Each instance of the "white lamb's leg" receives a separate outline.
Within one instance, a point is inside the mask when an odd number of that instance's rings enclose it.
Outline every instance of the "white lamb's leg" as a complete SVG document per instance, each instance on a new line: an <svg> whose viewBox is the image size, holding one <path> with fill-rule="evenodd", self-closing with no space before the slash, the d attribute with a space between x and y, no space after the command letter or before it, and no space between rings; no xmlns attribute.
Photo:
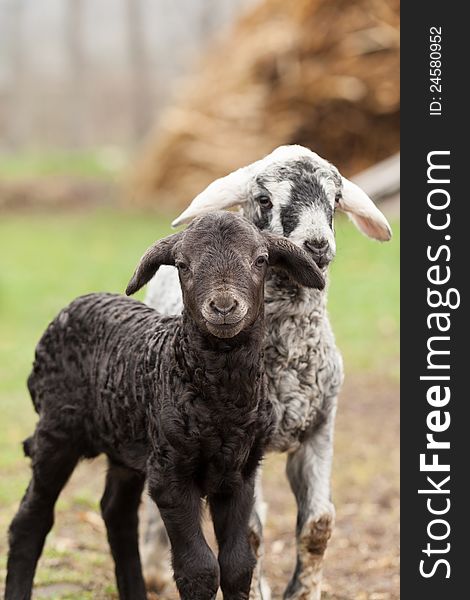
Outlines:
<svg viewBox="0 0 470 600"><path fill-rule="evenodd" d="M257 559L257 563L253 575L250 593L250 600L271 600L271 594L269 586L263 575L264 541L263 536L263 528L265 524L267 509L267 504L263 501L262 482L262 472L259 468L257 476L255 488L255 503L250 522L250 540Z"/></svg>
<svg viewBox="0 0 470 600"><path fill-rule="evenodd" d="M161 313L167 315L176 315L181 313L183 306L181 289L177 270L174 266L162 265L148 284L145 301L147 305L157 310Z"/></svg>
<svg viewBox="0 0 470 600"><path fill-rule="evenodd" d="M336 401L333 401L325 421L305 440L297 450L288 456L287 465L287 475L297 502L298 510L296 534L297 548L297 559L295 571L284 595L284 600L321 600L322 565L325 551L333 529L335 513L331 500L330 479L333 454L333 436L336 406Z"/></svg>
<svg viewBox="0 0 470 600"><path fill-rule="evenodd" d="M172 579L172 574L170 548L169 541L163 521L156 505L147 494L144 494L143 521L141 530L140 551L143 573L145 582L147 589L158 593L163 591L166 586Z"/></svg>

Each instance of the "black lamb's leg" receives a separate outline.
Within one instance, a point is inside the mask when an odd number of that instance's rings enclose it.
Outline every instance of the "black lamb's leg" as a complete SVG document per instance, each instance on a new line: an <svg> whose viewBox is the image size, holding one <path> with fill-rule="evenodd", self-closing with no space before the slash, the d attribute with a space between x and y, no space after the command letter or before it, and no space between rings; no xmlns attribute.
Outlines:
<svg viewBox="0 0 470 600"><path fill-rule="evenodd" d="M115 571L120 600L146 600L146 592L143 578L138 545L138 511L145 479L143 476L129 469L111 463L107 474L105 491L101 500L101 510L106 526L108 539L115 564Z"/></svg>
<svg viewBox="0 0 470 600"><path fill-rule="evenodd" d="M200 525L201 515L201 502L199 490L188 480L177 484L177 477L170 475L166 477L149 477L149 492L152 498L156 502L165 525L171 544L174 576L181 600L215 600L219 584L219 565L205 539Z"/></svg>
<svg viewBox="0 0 470 600"><path fill-rule="evenodd" d="M249 523L254 501L254 482L249 480L231 493L210 495L209 502L216 536L219 547L219 562L221 577L221 586L224 600L248 600L250 593L250 587L256 560L249 538Z"/></svg>
<svg viewBox="0 0 470 600"><path fill-rule="evenodd" d="M42 552L45 539L53 524L55 502L77 464L79 457L78 453L67 446L67 441L51 433L37 430L31 442L29 452L32 459L32 478L18 510L9 528L9 551L5 592L5 600L30 600L37 562Z"/></svg>

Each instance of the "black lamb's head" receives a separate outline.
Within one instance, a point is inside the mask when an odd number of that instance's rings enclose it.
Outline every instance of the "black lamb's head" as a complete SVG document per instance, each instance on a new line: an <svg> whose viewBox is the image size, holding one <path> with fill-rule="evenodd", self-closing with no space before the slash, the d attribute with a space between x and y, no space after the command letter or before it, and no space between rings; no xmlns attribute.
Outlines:
<svg viewBox="0 0 470 600"><path fill-rule="evenodd" d="M206 214L194 220L187 229L156 242L143 256L126 290L126 294L132 294L148 282L162 264L174 265L178 270L183 296L184 307L200 329L219 338L231 338L252 325L262 313L264 302L264 280L269 266L283 269L300 285L322 289L325 283L320 270L310 255L288 240L266 231L261 231L245 218L229 212L215 212Z"/></svg>

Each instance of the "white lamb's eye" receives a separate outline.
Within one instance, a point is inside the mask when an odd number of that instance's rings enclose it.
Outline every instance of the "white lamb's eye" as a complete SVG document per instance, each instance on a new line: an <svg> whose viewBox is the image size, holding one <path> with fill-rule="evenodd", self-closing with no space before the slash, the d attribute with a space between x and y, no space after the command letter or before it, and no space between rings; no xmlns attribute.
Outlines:
<svg viewBox="0 0 470 600"><path fill-rule="evenodd" d="M267 264L267 258L265 255L261 255L255 260L255 264L257 267L261 267Z"/></svg>
<svg viewBox="0 0 470 600"><path fill-rule="evenodd" d="M256 198L256 199L259 204L262 208L268 209L272 208L273 205L269 196L265 195L261 195Z"/></svg>

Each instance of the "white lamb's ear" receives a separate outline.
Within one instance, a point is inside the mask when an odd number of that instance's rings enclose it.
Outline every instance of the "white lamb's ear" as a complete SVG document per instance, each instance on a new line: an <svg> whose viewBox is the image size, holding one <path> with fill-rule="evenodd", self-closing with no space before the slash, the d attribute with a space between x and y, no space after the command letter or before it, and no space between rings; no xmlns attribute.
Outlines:
<svg viewBox="0 0 470 600"><path fill-rule="evenodd" d="M213 182L192 200L190 204L172 223L172 228L190 221L196 217L211 211L226 209L243 203L247 201L249 197L249 191L250 185L254 172L255 163L239 169Z"/></svg>
<svg viewBox="0 0 470 600"><path fill-rule="evenodd" d="M188 208L171 223L173 227L183 224L202 214L212 211L225 209L242 204L250 198L250 185L257 173L273 162L282 162L313 154L310 150L304 147L295 145L288 145L279 147L263 158L247 166L241 168L211 183L207 188L194 198Z"/></svg>
<svg viewBox="0 0 470 600"><path fill-rule="evenodd" d="M343 190L342 195L338 203L338 208L347 213L350 218L359 230L369 237L381 241L387 241L391 239L392 233L389 223L383 214L377 207L368 195L358 186L344 177L342 177Z"/></svg>

